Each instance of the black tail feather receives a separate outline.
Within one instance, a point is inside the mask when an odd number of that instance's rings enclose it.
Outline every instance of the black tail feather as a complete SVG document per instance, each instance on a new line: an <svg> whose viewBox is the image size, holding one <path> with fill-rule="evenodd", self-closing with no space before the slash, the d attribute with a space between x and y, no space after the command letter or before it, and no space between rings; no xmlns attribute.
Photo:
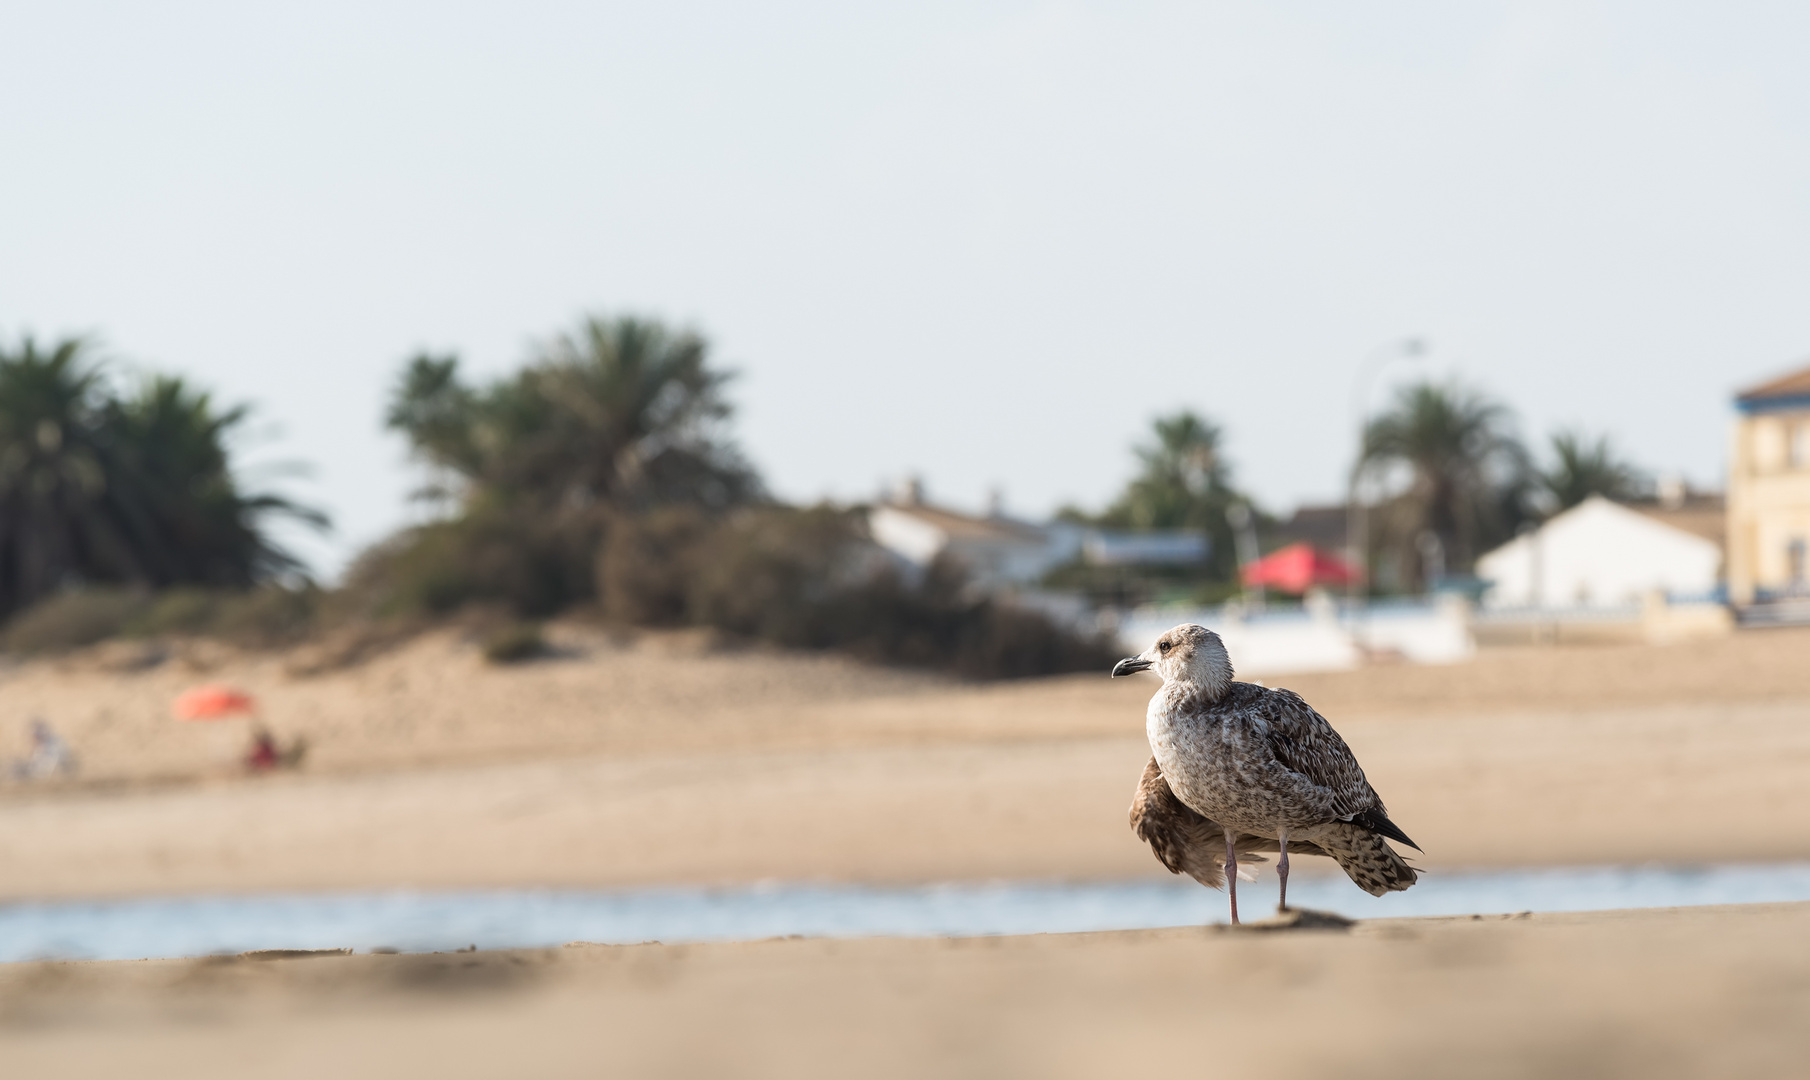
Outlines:
<svg viewBox="0 0 1810 1080"><path fill-rule="evenodd" d="M1398 827L1394 824L1380 808L1372 807L1354 815L1351 821L1383 836L1402 843L1418 851L1423 850Z"/></svg>

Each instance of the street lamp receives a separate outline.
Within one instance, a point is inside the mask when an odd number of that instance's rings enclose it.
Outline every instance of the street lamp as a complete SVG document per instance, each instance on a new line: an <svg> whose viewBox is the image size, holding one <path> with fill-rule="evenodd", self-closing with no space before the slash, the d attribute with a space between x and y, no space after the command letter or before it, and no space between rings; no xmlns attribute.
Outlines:
<svg viewBox="0 0 1810 1080"><path fill-rule="evenodd" d="M1347 597L1353 604L1359 599L1368 583L1368 558L1367 509L1361 497L1360 482L1365 462L1365 440L1368 398L1374 382L1386 366L1395 360L1417 358L1426 354L1428 344L1420 337L1408 337L1387 343L1372 351L1359 365L1352 391L1352 411L1356 436L1356 454L1349 478L1347 514L1347 558L1358 571L1348 584Z"/></svg>

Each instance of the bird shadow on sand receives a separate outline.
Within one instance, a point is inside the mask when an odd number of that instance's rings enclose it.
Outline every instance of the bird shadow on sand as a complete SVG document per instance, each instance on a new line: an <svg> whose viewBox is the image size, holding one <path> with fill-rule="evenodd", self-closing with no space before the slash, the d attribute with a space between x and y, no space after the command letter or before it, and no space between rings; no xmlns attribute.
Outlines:
<svg viewBox="0 0 1810 1080"><path fill-rule="evenodd" d="M1271 933L1281 931L1349 931L1357 922L1335 913L1292 907L1279 910L1269 918L1245 922L1235 925L1222 925L1218 928L1223 931Z"/></svg>

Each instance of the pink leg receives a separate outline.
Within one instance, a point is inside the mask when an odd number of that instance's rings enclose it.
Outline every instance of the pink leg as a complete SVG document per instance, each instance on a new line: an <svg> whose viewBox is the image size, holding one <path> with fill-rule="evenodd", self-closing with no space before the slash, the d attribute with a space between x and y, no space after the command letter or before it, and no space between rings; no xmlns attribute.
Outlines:
<svg viewBox="0 0 1810 1080"><path fill-rule="evenodd" d="M1289 870L1289 862L1286 831L1282 830L1278 839L1280 850L1277 871L1280 883L1279 905L1278 911L1287 911L1286 894Z"/></svg>
<svg viewBox="0 0 1810 1080"><path fill-rule="evenodd" d="M1227 856L1224 868L1230 903L1231 925L1239 925L1238 908L1236 892L1237 874L1237 866L1235 844L1236 833L1229 829L1225 831L1227 847Z"/></svg>

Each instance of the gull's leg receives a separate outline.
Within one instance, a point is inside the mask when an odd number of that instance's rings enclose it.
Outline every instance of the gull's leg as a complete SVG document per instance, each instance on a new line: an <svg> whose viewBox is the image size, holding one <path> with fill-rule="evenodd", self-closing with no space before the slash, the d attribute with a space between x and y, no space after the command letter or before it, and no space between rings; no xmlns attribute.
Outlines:
<svg viewBox="0 0 1810 1080"><path fill-rule="evenodd" d="M1231 925L1239 925L1238 909L1236 892L1237 884L1237 866L1235 845L1236 833L1228 827L1225 831L1227 855L1224 869L1230 903Z"/></svg>
<svg viewBox="0 0 1810 1080"><path fill-rule="evenodd" d="M1280 885L1278 912L1287 911L1286 893L1289 871L1289 864L1286 827L1278 830L1278 840L1280 851L1277 869Z"/></svg>

